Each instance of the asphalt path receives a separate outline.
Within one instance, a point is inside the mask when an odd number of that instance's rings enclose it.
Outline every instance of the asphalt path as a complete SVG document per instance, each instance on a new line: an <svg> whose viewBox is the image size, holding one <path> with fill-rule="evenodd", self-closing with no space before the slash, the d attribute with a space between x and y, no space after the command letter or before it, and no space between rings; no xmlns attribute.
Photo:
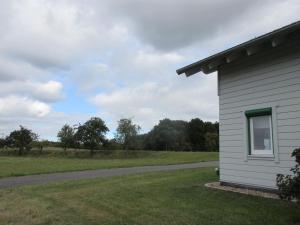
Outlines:
<svg viewBox="0 0 300 225"><path fill-rule="evenodd" d="M11 188L25 185L44 184L48 183L64 181L73 180L87 179L101 177L121 176L122 175L135 174L151 172L170 171L185 169L201 168L206 167L217 167L219 163L218 161L210 161L204 162L181 164L169 165L147 166L124 168L101 169L95 170L76 171L68 172L63 172L46 174L32 175L23 176L17 177L9 177L0 179L0 189L7 188Z"/></svg>

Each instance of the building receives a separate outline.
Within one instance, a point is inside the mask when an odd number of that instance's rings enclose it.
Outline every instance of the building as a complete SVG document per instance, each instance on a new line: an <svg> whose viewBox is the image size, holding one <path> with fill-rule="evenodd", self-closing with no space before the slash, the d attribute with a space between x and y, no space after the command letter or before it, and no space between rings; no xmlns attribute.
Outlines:
<svg viewBox="0 0 300 225"><path fill-rule="evenodd" d="M274 190L276 189L276 177L277 173L290 174L290 168L296 164L291 156L291 152L300 145L300 21L296 22L209 57L177 70L177 74L193 75L201 71L206 75L218 71L219 118L220 122L220 181L224 184Z"/></svg>

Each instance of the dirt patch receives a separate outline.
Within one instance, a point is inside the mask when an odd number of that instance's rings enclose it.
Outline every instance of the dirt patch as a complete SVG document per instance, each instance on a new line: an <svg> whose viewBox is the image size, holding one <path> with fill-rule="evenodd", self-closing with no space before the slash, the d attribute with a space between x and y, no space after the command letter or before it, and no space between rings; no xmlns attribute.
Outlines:
<svg viewBox="0 0 300 225"><path fill-rule="evenodd" d="M229 191L237 193L239 193L253 196L257 196L267 198L276 199L280 199L278 195L277 194L260 191L243 188L232 187L228 186L220 185L220 182L211 182L213 183L208 183L204 185L207 187L212 188L220 190Z"/></svg>

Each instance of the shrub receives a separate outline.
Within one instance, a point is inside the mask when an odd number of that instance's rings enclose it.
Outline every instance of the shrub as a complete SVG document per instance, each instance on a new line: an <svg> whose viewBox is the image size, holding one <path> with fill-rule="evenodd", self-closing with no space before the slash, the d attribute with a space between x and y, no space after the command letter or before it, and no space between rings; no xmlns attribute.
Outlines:
<svg viewBox="0 0 300 225"><path fill-rule="evenodd" d="M285 199L290 200L295 199L299 204L300 194L300 148L298 148L293 151L291 156L296 158L297 163L295 167L290 170L293 172L293 175L288 175L278 174L276 179L278 188L279 188L279 195L281 199Z"/></svg>
<svg viewBox="0 0 300 225"><path fill-rule="evenodd" d="M219 168L215 168L216 175L219 176L220 174L220 169Z"/></svg>

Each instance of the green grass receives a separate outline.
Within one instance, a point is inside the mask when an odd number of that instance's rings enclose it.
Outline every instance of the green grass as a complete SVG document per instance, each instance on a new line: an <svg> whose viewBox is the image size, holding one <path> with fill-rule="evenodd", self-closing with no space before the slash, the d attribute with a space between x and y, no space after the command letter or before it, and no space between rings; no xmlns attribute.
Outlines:
<svg viewBox="0 0 300 225"><path fill-rule="evenodd" d="M128 167L150 165L161 165L185 163L204 161L218 160L218 153L214 152L164 152L142 151L132 151L128 152L120 151L99 154L92 158L88 158L62 157L61 154L58 158L55 153L47 154L40 156L24 156L20 157L16 156L0 156L0 177L16 176L20 176L34 174L50 173L54 172L73 171L107 168Z"/></svg>
<svg viewBox="0 0 300 225"><path fill-rule="evenodd" d="M300 206L286 201L266 199L205 188L203 184L217 179L212 168L185 170L173 172L152 173L76 181L46 185L30 186L14 189L0 191L0 224L29 225L61 225L65 224L72 225L85 225L89 224L110 225L217 225L288 225L300 221Z"/></svg>

